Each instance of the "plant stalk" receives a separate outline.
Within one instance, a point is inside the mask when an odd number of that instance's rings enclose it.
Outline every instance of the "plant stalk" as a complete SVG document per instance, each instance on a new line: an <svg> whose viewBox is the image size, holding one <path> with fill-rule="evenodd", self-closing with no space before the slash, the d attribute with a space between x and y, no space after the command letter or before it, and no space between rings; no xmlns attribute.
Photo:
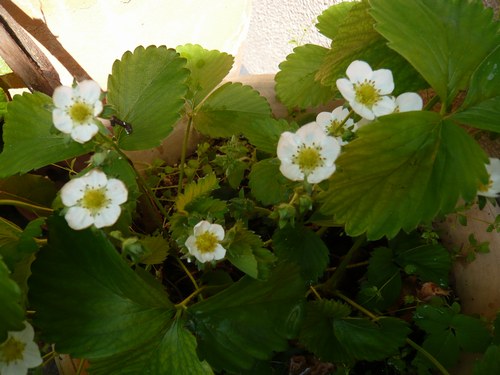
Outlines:
<svg viewBox="0 0 500 375"><path fill-rule="evenodd" d="M183 184L183 180L185 172L184 167L185 167L185 163L187 151L187 147L191 130L193 120L192 116L189 116L183 140L179 170L178 193L179 194L183 193L182 192Z"/></svg>

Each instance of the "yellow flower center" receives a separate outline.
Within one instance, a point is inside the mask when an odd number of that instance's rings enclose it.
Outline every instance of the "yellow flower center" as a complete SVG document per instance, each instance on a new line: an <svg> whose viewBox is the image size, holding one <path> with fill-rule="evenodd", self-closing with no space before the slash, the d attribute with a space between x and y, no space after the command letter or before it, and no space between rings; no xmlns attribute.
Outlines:
<svg viewBox="0 0 500 375"><path fill-rule="evenodd" d="M218 244L218 240L216 236L212 233L207 231L201 234L196 237L196 243L195 241L196 246L201 253L209 253L214 252Z"/></svg>
<svg viewBox="0 0 500 375"><path fill-rule="evenodd" d="M13 338L14 337L9 337L5 343L0 346L0 360L7 363L12 362L23 359L23 355L26 344Z"/></svg>
<svg viewBox="0 0 500 375"><path fill-rule="evenodd" d="M493 181L490 177L488 184L480 184L479 188L477 189L481 192L487 192L493 185Z"/></svg>
<svg viewBox="0 0 500 375"><path fill-rule="evenodd" d="M365 81L354 85L355 95L355 100L360 103L368 107L372 107L376 103L378 102L380 97L379 90L374 87L374 81Z"/></svg>
<svg viewBox="0 0 500 375"><path fill-rule="evenodd" d="M304 174L308 174L317 168L323 166L323 159L320 154L321 148L313 146L313 147L306 146L302 146L294 157L293 162L298 165L300 169Z"/></svg>
<svg viewBox="0 0 500 375"><path fill-rule="evenodd" d="M341 122L337 120L333 120L329 126L327 128L328 134L335 137L337 136L341 136L343 133L343 127L340 127Z"/></svg>
<svg viewBox="0 0 500 375"><path fill-rule="evenodd" d="M74 122L81 123L83 123L87 121L93 115L93 111L91 107L89 105L82 102L77 102L73 104L69 110L69 114L71 118Z"/></svg>
<svg viewBox="0 0 500 375"><path fill-rule="evenodd" d="M100 189L90 189L85 192L81 202L81 206L89 210L94 214L102 209L107 206L108 202L105 192L105 187Z"/></svg>

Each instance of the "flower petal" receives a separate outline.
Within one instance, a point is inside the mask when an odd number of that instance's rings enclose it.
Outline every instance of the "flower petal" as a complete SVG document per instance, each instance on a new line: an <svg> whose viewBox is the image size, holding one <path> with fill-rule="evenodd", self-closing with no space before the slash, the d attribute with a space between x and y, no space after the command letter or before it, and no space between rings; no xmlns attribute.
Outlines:
<svg viewBox="0 0 500 375"><path fill-rule="evenodd" d="M218 244L213 252L213 259L215 260L219 260L224 258L226 253L226 250L222 245Z"/></svg>
<svg viewBox="0 0 500 375"><path fill-rule="evenodd" d="M347 79L343 78L336 80L336 85L339 91L344 98L349 102L353 101L355 98L355 92L354 87L352 82Z"/></svg>
<svg viewBox="0 0 500 375"><path fill-rule="evenodd" d="M380 98L380 100L373 106L372 110L374 114L378 117L392 113L393 113L396 108L396 103L394 98L389 96L384 96Z"/></svg>
<svg viewBox="0 0 500 375"><path fill-rule="evenodd" d="M374 112L364 105L356 101L351 101L353 102L349 102L349 103L354 111L355 112L359 115L365 119L369 120L373 120L375 117Z"/></svg>
<svg viewBox="0 0 500 375"><path fill-rule="evenodd" d="M286 161L291 162L292 158L297 152L299 144L299 140L297 136L293 133L289 132L283 132L280 136L277 147L277 154L278 158L282 161Z"/></svg>
<svg viewBox="0 0 500 375"><path fill-rule="evenodd" d="M310 183L318 183L324 180L329 178L334 172L337 166L333 165L328 167L326 166L317 168L311 173L307 176L307 181Z"/></svg>
<svg viewBox="0 0 500 375"><path fill-rule="evenodd" d="M87 125L84 124L73 127L71 134L72 139L79 143L84 143L90 140L98 131L98 127L94 124L89 124Z"/></svg>
<svg viewBox="0 0 500 375"><path fill-rule="evenodd" d="M69 116L67 112L58 108L55 108L52 112L52 120L55 127L60 131L67 134L70 134L73 128L73 123L70 116Z"/></svg>
<svg viewBox="0 0 500 375"><path fill-rule="evenodd" d="M27 342L24 350L23 357L23 362L25 366L29 368L33 368L39 366L43 362L38 345L32 341L33 339L29 342Z"/></svg>
<svg viewBox="0 0 500 375"><path fill-rule="evenodd" d="M88 210L78 206L70 207L65 215L65 218L70 228L77 230L85 229L93 224L94 220L89 211Z"/></svg>
<svg viewBox="0 0 500 375"><path fill-rule="evenodd" d="M380 95L386 95L391 94L394 89L394 83L393 76L391 71L387 69L380 69L373 72L373 81L375 82L374 87L380 91Z"/></svg>
<svg viewBox="0 0 500 375"><path fill-rule="evenodd" d="M121 208L117 205L110 204L110 205L100 210L97 215L94 216L94 223L95 227L99 228L111 226L116 223L121 213Z"/></svg>
<svg viewBox="0 0 500 375"><path fill-rule="evenodd" d="M112 204L119 205L126 202L128 198L128 191L125 185L122 181L117 179L112 178L108 180L106 188L106 197L110 200Z"/></svg>
<svg viewBox="0 0 500 375"><path fill-rule="evenodd" d="M396 98L396 104L398 108L399 112L416 111L422 110L423 106L423 101L421 97L416 93L411 92L407 92L400 95Z"/></svg>
<svg viewBox="0 0 500 375"><path fill-rule="evenodd" d="M64 86L60 86L56 88L55 89L52 97L54 104L57 108L64 109L68 107L74 103L73 96L73 89L70 87Z"/></svg>
<svg viewBox="0 0 500 375"><path fill-rule="evenodd" d="M368 63L359 60L355 60L347 67L346 74L352 83L359 83L365 80L371 80L373 73L372 69Z"/></svg>
<svg viewBox="0 0 500 375"><path fill-rule="evenodd" d="M79 178L74 178L68 182L61 188L60 193L61 198L62 202L65 206L70 207L76 205L79 200L83 198L86 188L86 184L85 179Z"/></svg>
<svg viewBox="0 0 500 375"><path fill-rule="evenodd" d="M320 112L316 117L316 123L320 126L325 130L327 130L330 126L334 119L332 115L332 112Z"/></svg>
<svg viewBox="0 0 500 375"><path fill-rule="evenodd" d="M304 125L297 130L296 135L300 138L301 142L300 143L307 146L311 146L320 144L321 140L327 136L320 126L315 122L311 122Z"/></svg>
<svg viewBox="0 0 500 375"><path fill-rule="evenodd" d="M193 229L194 235L197 236L198 236L208 231L209 231L210 227L211 227L211 223L205 220L203 220L198 223L197 223Z"/></svg>
<svg viewBox="0 0 500 375"><path fill-rule="evenodd" d="M293 181L300 181L304 180L304 175L303 173L297 165L292 163L286 163L282 162L279 169L282 174L287 178Z"/></svg>
<svg viewBox="0 0 500 375"><path fill-rule="evenodd" d="M27 367L22 362L20 363L13 363L9 364L1 369L2 370L1 375L23 375L27 374Z"/></svg>
<svg viewBox="0 0 500 375"><path fill-rule="evenodd" d="M335 161L340 153L340 149L341 149L340 145L338 141L335 137L328 136L322 143L322 146L321 155L325 160L325 164L328 166L333 165Z"/></svg>
<svg viewBox="0 0 500 375"><path fill-rule="evenodd" d="M93 189L99 189L104 187L108 185L108 180L106 174L98 169L93 169L82 177L82 178L88 186L88 188Z"/></svg>
<svg viewBox="0 0 500 375"><path fill-rule="evenodd" d="M80 82L74 90L76 95L84 102L93 106L95 102L99 101L100 93L101 95L101 90L97 82L90 80L85 80Z"/></svg>
<svg viewBox="0 0 500 375"><path fill-rule="evenodd" d="M208 230L210 232L216 237L218 241L222 241L224 239L225 233L225 232L222 226L218 224L211 224Z"/></svg>

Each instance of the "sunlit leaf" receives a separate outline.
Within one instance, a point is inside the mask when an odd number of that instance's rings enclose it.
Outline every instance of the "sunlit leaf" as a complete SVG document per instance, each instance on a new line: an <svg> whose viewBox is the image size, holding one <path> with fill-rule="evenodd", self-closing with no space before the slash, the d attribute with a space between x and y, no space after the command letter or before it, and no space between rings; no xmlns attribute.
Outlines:
<svg viewBox="0 0 500 375"><path fill-rule="evenodd" d="M196 107L222 80L229 72L235 59L229 54L215 50L207 50L199 45L187 44L176 47L178 54L187 60L186 68L189 69L190 73L187 83L189 88L188 98L193 101L193 107Z"/></svg>
<svg viewBox="0 0 500 375"><path fill-rule="evenodd" d="M128 51L122 57L113 64L112 73L108 79L108 103L116 110L118 118L131 124L134 131L129 135L122 129L117 129L119 146L126 150L139 150L151 148L159 145L164 138L172 131L174 125L180 118L180 113L184 104L184 96L187 90L186 81L189 71L184 68L186 61L178 55L175 50L164 47L150 46L146 48L138 47L132 52Z"/></svg>
<svg viewBox="0 0 500 375"><path fill-rule="evenodd" d="M281 102L290 108L296 106L300 108L312 107L324 104L333 99L333 92L331 88L320 83L315 77L326 56L328 49L323 47L311 44L295 47L292 54L288 55L285 61L280 64L280 70L275 77L276 83L276 93Z"/></svg>
<svg viewBox="0 0 500 375"><path fill-rule="evenodd" d="M202 196L207 194L215 189L219 186L215 174L210 174L194 182L189 183L185 188L183 193L179 194L176 199L176 206L178 211L181 212L185 210L187 205L194 201L198 198Z"/></svg>
<svg viewBox="0 0 500 375"><path fill-rule="evenodd" d="M158 346L169 326L174 307L166 294L158 288L153 288L133 271L125 262L101 231L89 229L78 231L71 230L62 217L52 217L49 221L49 241L47 246L41 250L32 266L32 275L30 279L30 302L37 313L35 319L36 325L42 329L46 341L55 343L58 351L90 359L106 358L137 350L156 342ZM122 361L121 366L126 367Z"/></svg>
<svg viewBox="0 0 500 375"><path fill-rule="evenodd" d="M339 28L343 21L345 20L349 13L349 11L356 2L341 2L333 5L324 11L318 18L318 22L316 26L319 32L325 36L331 39L335 39Z"/></svg>
<svg viewBox="0 0 500 375"><path fill-rule="evenodd" d="M54 163L84 154L92 150L94 146L93 141L82 144L72 141L66 136L60 133L53 128L51 111L52 99L42 93L37 92L18 95L8 104L8 110L3 127L3 136L4 146L3 151L0 155L0 179L16 174L22 173Z"/></svg>
<svg viewBox="0 0 500 375"><path fill-rule="evenodd" d="M252 126L254 121L271 117L271 110L268 101L251 87L237 83L226 83L214 91L204 102L197 112L194 118L194 125L197 130L204 134L214 137L228 137L234 135L245 134L246 129Z"/></svg>
<svg viewBox="0 0 500 375"><path fill-rule="evenodd" d="M491 9L486 10L481 1L418 0L413 1L401 0L371 0L372 9L370 13L376 21L375 29L389 41L389 46L408 60L433 88L447 107L452 102L459 90L464 89L467 85L471 72L475 70L484 59L500 43L499 22L493 22L493 13ZM481 25L481 33L470 32Z"/></svg>
<svg viewBox="0 0 500 375"><path fill-rule="evenodd" d="M274 270L267 281L259 281L246 276L222 292L206 300L192 306L188 310L194 326L194 333L198 338L198 344L200 357L206 359L214 368L237 372L241 369L249 369L259 360L269 359L275 351L284 350L287 346L287 338L290 330L296 331L297 321L301 316L301 300L304 294L305 286L296 268L286 267L281 267Z"/></svg>
<svg viewBox="0 0 500 375"><path fill-rule="evenodd" d="M330 188L320 196L323 204L320 210L323 214L334 215L337 220L345 223L347 233L353 236L366 232L369 239L377 239L383 236L393 237L402 229L409 232L422 222L429 222L440 212L449 213L455 206L460 196L467 201L475 198L478 185L487 181L487 175L484 166L488 159L481 148L464 130L447 120L443 120L439 114L431 112L407 112L380 117L377 122L364 127L358 131L359 138L348 144L336 162L337 169L330 181Z"/></svg>
<svg viewBox="0 0 500 375"><path fill-rule="evenodd" d="M316 281L323 273L328 264L329 258L329 251L326 245L318 235L309 229L298 224L294 227L288 226L282 229L277 230L273 236L273 243L276 254L281 262L294 263L300 267L302 277L306 280L311 280Z"/></svg>

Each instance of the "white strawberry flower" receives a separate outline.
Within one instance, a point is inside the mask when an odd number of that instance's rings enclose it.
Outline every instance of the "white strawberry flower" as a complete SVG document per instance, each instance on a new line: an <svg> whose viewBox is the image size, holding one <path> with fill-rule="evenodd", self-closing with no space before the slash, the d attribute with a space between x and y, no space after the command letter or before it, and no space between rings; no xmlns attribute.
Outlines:
<svg viewBox="0 0 500 375"><path fill-rule="evenodd" d="M500 196L500 159L496 158L489 158L489 164L485 165L487 171L489 175L489 180L488 184L480 186L477 194L482 196L494 198Z"/></svg>
<svg viewBox="0 0 500 375"><path fill-rule="evenodd" d="M348 117L350 113L348 109L339 106L331 112L321 112L317 115L316 119L316 123L324 130L326 134L336 138L341 145L348 143L342 139L343 136L346 131L354 132L358 129L357 125L352 118Z"/></svg>
<svg viewBox="0 0 500 375"><path fill-rule="evenodd" d="M223 259L226 253L226 249L219 243L224 239L225 233L223 227L218 224L213 224L204 220L196 224L193 230L193 235L189 236L185 243L189 253L202 263Z"/></svg>
<svg viewBox="0 0 500 375"><path fill-rule="evenodd" d="M92 225L98 228L110 226L114 224L118 219L121 213L121 209L120 205L126 202L128 197L128 192L124 183L120 180L112 178L108 179L105 173L99 170L95 169L81 177L72 179L61 188L61 199L63 204L68 208L65 217L68 224L72 229L79 230L84 229Z"/></svg>
<svg viewBox="0 0 500 375"><path fill-rule="evenodd" d="M296 133L286 132L282 133L279 140L277 148L277 155L281 162L280 167L281 173L287 178L294 181L300 181L305 180L310 183L318 183L330 177L335 171L335 161L340 152L340 145L337 139L327 135L319 125L314 121L299 128Z"/></svg>
<svg viewBox="0 0 500 375"><path fill-rule="evenodd" d="M63 133L70 134L71 138L77 142L84 143L90 140L98 131L97 121L95 117L101 113L103 109L103 105L100 99L101 90L99 86L95 81L89 80L84 80L75 87L60 86L55 89L53 95L53 102L55 107L52 112L52 118L54 126Z"/></svg>
<svg viewBox="0 0 500 375"><path fill-rule="evenodd" d="M34 341L34 331L32 326L28 323L24 321L25 327L22 331L15 331L9 332L6 340L2 343L0 343L0 375L23 375L27 374L29 368L34 368L42 364L42 359L38 345Z"/></svg>
<svg viewBox="0 0 500 375"><path fill-rule="evenodd" d="M369 64L363 61L355 60L349 66L346 72L348 79L344 78L338 79L336 82L337 87L342 95L348 102L352 109L358 114L365 119L372 120L377 117L393 113L396 107L395 99L390 95L394 89L394 83L392 73L389 69L381 69L373 71Z"/></svg>

